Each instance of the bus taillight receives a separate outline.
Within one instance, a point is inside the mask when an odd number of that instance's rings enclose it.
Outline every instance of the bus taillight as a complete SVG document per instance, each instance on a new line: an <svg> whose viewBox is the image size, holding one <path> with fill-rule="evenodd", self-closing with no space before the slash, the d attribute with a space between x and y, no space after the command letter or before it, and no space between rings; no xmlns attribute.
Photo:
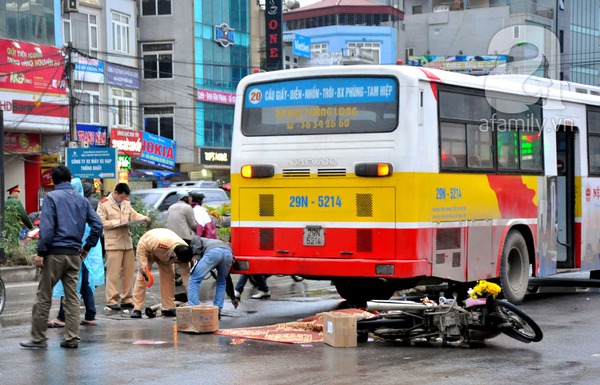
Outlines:
<svg viewBox="0 0 600 385"><path fill-rule="evenodd" d="M241 173L242 177L247 178L268 178L274 176L274 166L270 165L244 165L241 169Z"/></svg>
<svg viewBox="0 0 600 385"><path fill-rule="evenodd" d="M368 177L382 177L391 176L393 172L392 164L388 163L360 163L355 166L355 173L357 176Z"/></svg>

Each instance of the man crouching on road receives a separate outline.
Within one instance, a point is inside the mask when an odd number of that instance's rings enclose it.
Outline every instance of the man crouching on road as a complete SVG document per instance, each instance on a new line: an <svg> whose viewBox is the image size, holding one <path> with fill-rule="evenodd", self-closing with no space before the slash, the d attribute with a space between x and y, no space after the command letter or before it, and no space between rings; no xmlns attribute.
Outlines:
<svg viewBox="0 0 600 385"><path fill-rule="evenodd" d="M193 252L194 265L190 272L188 288L188 304L191 306L199 305L200 290L200 286L205 276L213 269L217 268L217 277L215 297L213 301L213 305L219 307L219 319L223 307L226 288L226 279L229 273L233 260L232 250L229 244L217 239L206 238L195 236L191 240L191 245Z"/></svg>
<svg viewBox="0 0 600 385"><path fill-rule="evenodd" d="M185 241L172 231L164 228L156 228L145 233L140 239L138 243L136 252L138 264L138 272L133 293L134 309L130 318L142 318L141 310L145 302L146 287L145 284L145 272L146 268L150 270L155 261L158 266L160 277L161 303L163 316L175 316L174 294L175 290L173 263L189 263L193 256L192 250Z"/></svg>

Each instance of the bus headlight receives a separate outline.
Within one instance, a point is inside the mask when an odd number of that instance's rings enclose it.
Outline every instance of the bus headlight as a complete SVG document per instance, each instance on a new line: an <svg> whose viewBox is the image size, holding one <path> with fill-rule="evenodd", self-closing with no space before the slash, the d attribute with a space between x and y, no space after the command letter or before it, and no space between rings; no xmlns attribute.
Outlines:
<svg viewBox="0 0 600 385"><path fill-rule="evenodd" d="M241 173L242 177L247 178L268 178L274 176L274 166L270 165L244 165L241 169Z"/></svg>
<svg viewBox="0 0 600 385"><path fill-rule="evenodd" d="M382 177L391 176L393 172L392 164L388 163L360 163L355 166L355 175L363 177Z"/></svg>

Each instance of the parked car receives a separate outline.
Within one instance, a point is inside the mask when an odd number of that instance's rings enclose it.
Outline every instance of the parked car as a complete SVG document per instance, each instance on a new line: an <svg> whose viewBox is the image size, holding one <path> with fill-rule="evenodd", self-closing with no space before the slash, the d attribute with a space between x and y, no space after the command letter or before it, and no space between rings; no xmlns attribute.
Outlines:
<svg viewBox="0 0 600 385"><path fill-rule="evenodd" d="M209 206L215 208L219 208L224 205L230 205L230 200L225 191L219 188L194 188L170 187L168 188L161 188L134 190L131 191L131 197L139 196L146 205L160 212L161 218L166 219L167 210L171 205L175 203L187 192L202 193L205 197L203 201L203 206ZM218 225L227 228L230 224L230 213L226 212Z"/></svg>
<svg viewBox="0 0 600 385"><path fill-rule="evenodd" d="M176 187L197 188L215 188L219 187L217 182L215 181L181 181L177 182L172 182L169 187Z"/></svg>

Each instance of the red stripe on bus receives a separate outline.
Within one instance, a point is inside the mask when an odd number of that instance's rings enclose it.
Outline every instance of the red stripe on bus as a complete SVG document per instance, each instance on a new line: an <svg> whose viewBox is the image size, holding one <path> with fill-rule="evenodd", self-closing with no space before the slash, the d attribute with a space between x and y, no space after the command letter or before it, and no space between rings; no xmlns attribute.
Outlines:
<svg viewBox="0 0 600 385"><path fill-rule="evenodd" d="M436 100L438 95L437 90L437 83L435 82L442 82L442 80L436 75L430 71L425 68L421 67L418 68L426 75L428 79L432 80L430 83L431 88L434 96Z"/></svg>
<svg viewBox="0 0 600 385"><path fill-rule="evenodd" d="M521 176L492 175L488 174L487 176L489 184L492 189L496 194L500 211L502 218L537 218L537 207L533 200L536 194L535 190L531 189L523 183Z"/></svg>

